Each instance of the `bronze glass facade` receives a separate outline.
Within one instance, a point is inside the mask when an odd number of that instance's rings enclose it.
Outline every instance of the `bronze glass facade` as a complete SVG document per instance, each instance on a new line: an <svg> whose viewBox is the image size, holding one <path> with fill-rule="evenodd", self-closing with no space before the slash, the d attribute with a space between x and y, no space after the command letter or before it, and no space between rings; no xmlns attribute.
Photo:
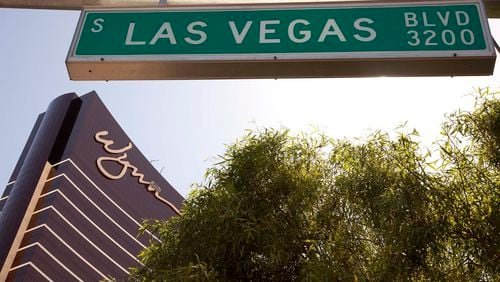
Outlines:
<svg viewBox="0 0 500 282"><path fill-rule="evenodd" d="M138 229L143 219L166 219L177 214L182 205L183 198L155 169L130 140L94 92L80 97L74 94L64 94L52 102L47 111L39 116L4 193L0 199L0 261L1 269L0 280L27 281L93 281L106 279L109 275L119 279L127 277L129 267L139 265L136 255L155 238L149 234L137 237Z"/></svg>

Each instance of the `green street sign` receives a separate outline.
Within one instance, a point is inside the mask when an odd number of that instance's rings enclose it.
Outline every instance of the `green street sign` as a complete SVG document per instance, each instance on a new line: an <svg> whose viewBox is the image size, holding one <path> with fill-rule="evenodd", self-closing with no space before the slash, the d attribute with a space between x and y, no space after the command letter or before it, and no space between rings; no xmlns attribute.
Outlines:
<svg viewBox="0 0 500 282"><path fill-rule="evenodd" d="M480 1L432 1L415 3L403 2L399 3L305 4L231 5L203 7L172 7L149 9L104 9L83 11L70 51L67 62L71 79L156 79L211 78L310 77L360 76L379 75L459 75L492 74L495 55L484 10Z"/></svg>

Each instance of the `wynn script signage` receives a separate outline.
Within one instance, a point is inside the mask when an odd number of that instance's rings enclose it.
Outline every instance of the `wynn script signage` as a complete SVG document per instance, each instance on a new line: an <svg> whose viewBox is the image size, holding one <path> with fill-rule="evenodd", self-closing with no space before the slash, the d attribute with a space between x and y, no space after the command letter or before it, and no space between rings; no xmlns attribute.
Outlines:
<svg viewBox="0 0 500 282"><path fill-rule="evenodd" d="M46 111L39 115L4 192L0 197L0 281L94 281L109 280L110 276L120 281L128 279L130 267L142 267L137 255L157 238L149 231L138 233L142 220L167 220L179 214L184 199L156 169L146 157L134 145L95 92L80 96L70 92L54 99Z"/></svg>
<svg viewBox="0 0 500 282"><path fill-rule="evenodd" d="M67 61L69 72L72 79L145 79L275 77L356 76L385 74L408 75L492 74L495 55L482 3L478 0L448 1L354 3L241 5L201 7L173 7L149 9L107 9L83 11Z"/></svg>
<svg viewBox="0 0 500 282"><path fill-rule="evenodd" d="M129 172L133 177L137 177L137 181L141 184L144 184L148 192L152 192L156 198L170 207L175 213L180 214L179 210L170 202L159 195L161 189L154 181L146 181L144 174L140 173L137 167L131 164L127 159L127 152L134 146L130 142L125 146L121 148L115 149L111 147L115 141L103 138L103 137L108 135L108 131L100 131L95 134L95 140L103 145L103 149L108 153L114 156L104 156L100 157L95 161L100 172L106 177L113 180L117 180L122 178ZM110 172L106 169L104 163L109 162L119 165L121 169L117 174Z"/></svg>

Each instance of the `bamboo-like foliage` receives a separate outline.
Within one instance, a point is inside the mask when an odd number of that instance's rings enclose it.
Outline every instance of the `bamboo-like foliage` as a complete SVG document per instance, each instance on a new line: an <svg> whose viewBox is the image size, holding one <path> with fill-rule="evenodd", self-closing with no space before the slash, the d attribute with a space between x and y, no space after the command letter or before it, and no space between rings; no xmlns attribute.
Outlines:
<svg viewBox="0 0 500 282"><path fill-rule="evenodd" d="M407 280L500 281L500 101L497 94L484 89L479 91L475 108L472 112L457 112L449 116L443 125L442 140L435 141L435 148L424 152L418 141L418 132L400 128L393 139L385 132L375 132L366 138L354 140L334 140L317 133L293 136L286 130L267 129L252 131L228 148L218 164L208 170L206 183L192 192L186 201L181 215L168 221L147 221L141 230L151 230L162 242L154 242L139 255L144 267L133 269L131 280L192 281L323 281L344 280L403 281Z"/></svg>

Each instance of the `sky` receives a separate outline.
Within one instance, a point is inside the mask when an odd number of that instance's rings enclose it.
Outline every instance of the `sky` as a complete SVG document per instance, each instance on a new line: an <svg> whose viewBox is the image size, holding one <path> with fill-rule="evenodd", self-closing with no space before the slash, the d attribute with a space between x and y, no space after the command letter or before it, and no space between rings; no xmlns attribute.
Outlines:
<svg viewBox="0 0 500 282"><path fill-rule="evenodd" d="M447 114L459 109L472 109L474 88L485 87L500 90L500 64L497 58L497 66L493 76L473 77L367 78L220 80L164 81L100 81L86 82L69 80L65 64L65 60L79 16L78 11L0 9L0 132L4 133L0 141L0 183L6 184L22 150L38 114L45 111L51 100L64 93L73 92L82 95L95 90L134 143L172 185L184 196L188 195L193 183L202 183L205 170L213 164L218 156L224 153L226 146L245 134L245 130L265 127L288 128L295 132L312 132L316 127L333 138L352 138L365 136L375 129L391 131L404 122L421 133L422 142L427 145L439 138L440 126ZM500 41L500 20L490 20L490 27L495 38ZM0 195L5 188L0 184Z"/></svg>

